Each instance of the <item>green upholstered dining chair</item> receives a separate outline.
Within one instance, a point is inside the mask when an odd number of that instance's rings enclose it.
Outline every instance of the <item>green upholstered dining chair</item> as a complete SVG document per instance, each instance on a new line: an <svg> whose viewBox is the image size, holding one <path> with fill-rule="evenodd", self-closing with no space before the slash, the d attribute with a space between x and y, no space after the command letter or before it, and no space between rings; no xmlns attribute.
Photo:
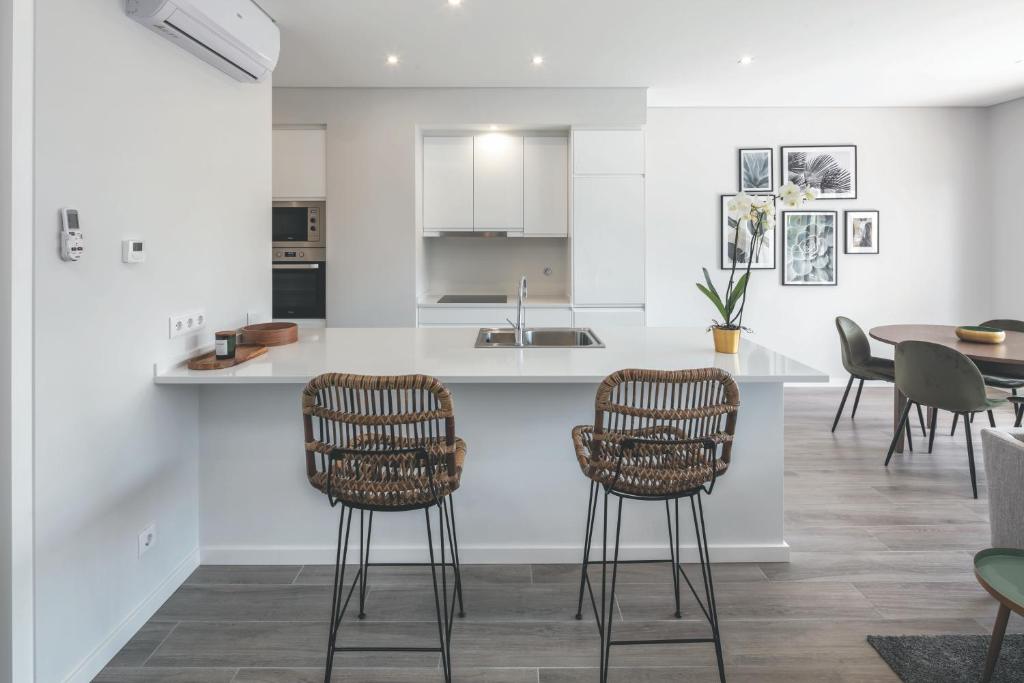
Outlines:
<svg viewBox="0 0 1024 683"><path fill-rule="evenodd" d="M895 383L908 400L902 413L885 460L888 465L905 428L912 405L948 411L963 417L973 495L977 499L977 485L970 415L978 412L989 411L1006 403L1004 399L992 399L987 396L984 378L972 360L954 349L935 343L920 341L907 341L897 344L895 352Z"/></svg>
<svg viewBox="0 0 1024 683"><path fill-rule="evenodd" d="M835 320L840 339L842 362L850 377L832 425L832 432L835 431L850 393L854 380L859 380L858 386L851 414L851 420L855 417L865 380L878 380L893 382L895 375L894 364L892 360L872 356L869 340L860 326L851 319L839 316ZM924 433L924 418L919 408L918 414L922 430Z"/></svg>
<svg viewBox="0 0 1024 683"><path fill-rule="evenodd" d="M1010 391L1012 396L1017 396L1020 389L1024 389L1024 366L1005 363L983 362L975 362L982 373L987 386L994 388ZM1024 321L1009 319L993 319L981 323L982 326L991 327L1008 331L1024 333ZM959 416L955 416L950 434L954 435L957 427ZM990 426L996 427L994 415L990 413L989 418ZM1017 414L1021 413L1018 407Z"/></svg>

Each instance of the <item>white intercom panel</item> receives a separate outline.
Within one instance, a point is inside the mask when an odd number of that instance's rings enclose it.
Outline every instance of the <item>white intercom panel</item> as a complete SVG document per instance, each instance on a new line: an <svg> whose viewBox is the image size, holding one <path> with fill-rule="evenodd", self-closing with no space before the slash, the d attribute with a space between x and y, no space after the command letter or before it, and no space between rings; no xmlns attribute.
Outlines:
<svg viewBox="0 0 1024 683"><path fill-rule="evenodd" d="M61 257L66 261L79 261L84 251L84 241L79 220L79 214L78 209L64 208L60 210L61 222Z"/></svg>
<svg viewBox="0 0 1024 683"><path fill-rule="evenodd" d="M141 263L145 261L145 257L144 242L140 240L127 239L122 241L122 261L125 263Z"/></svg>

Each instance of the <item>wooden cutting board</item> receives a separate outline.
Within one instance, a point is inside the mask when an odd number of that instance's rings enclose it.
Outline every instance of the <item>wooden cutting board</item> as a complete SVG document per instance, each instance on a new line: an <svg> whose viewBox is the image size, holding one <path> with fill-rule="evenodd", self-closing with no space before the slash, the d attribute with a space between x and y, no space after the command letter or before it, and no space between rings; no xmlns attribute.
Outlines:
<svg viewBox="0 0 1024 683"><path fill-rule="evenodd" d="M192 370L211 370L229 368L265 354L268 350L267 346L256 344L239 344L236 348L235 358L220 360L216 358L215 352L212 351L189 360L188 368Z"/></svg>

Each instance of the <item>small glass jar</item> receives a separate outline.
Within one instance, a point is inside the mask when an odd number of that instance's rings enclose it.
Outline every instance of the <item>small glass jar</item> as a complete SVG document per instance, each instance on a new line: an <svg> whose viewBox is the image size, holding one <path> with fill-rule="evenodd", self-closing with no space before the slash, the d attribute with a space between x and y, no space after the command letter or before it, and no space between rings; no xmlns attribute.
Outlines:
<svg viewBox="0 0 1024 683"><path fill-rule="evenodd" d="M238 332L232 331L215 332L215 356L217 360L226 360L235 358Z"/></svg>

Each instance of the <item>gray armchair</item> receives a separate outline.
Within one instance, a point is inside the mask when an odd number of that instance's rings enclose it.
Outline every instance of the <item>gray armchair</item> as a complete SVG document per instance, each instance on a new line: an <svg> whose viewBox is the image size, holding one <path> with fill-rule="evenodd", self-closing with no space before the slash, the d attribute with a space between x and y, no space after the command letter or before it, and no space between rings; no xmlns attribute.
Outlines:
<svg viewBox="0 0 1024 683"><path fill-rule="evenodd" d="M988 485L992 547L1024 549L1024 463L1024 429L1001 430L985 429L982 433L985 469Z"/></svg>

